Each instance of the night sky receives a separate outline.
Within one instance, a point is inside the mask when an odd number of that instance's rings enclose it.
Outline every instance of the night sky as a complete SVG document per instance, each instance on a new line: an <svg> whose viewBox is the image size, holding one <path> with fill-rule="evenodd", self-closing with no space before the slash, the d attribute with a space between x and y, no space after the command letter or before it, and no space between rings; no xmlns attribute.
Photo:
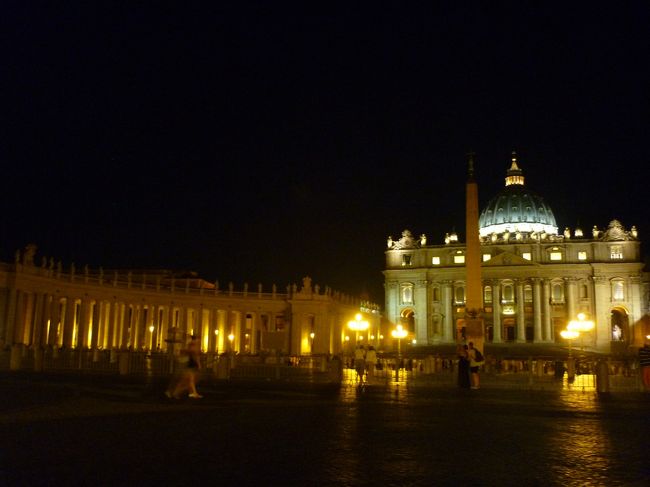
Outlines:
<svg viewBox="0 0 650 487"><path fill-rule="evenodd" d="M470 8L459 2L426 2L427 6L395 2L296 4L280 2L59 2L5 1L0 8L1 72L0 160L2 164L0 247L2 260L11 262L15 250L33 241L39 253L78 267L188 269L213 282L285 287L308 275L319 285L383 302L383 264L387 236L399 237L403 229L427 234L430 243L442 243L445 232L455 229L464 241L464 191L467 151L474 150L481 207L502 187L512 149L517 150L528 188L543 196L554 212L559 227L604 227L616 217L628 228L636 224L642 239L650 239L647 197L650 154L650 7L643 1L610 3L603 7L581 2L477 2Z"/></svg>

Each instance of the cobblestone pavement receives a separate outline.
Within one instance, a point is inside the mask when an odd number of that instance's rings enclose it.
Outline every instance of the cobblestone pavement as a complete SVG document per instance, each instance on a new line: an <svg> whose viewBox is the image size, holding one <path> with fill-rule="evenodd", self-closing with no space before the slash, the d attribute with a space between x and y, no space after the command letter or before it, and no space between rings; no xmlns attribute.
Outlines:
<svg viewBox="0 0 650 487"><path fill-rule="evenodd" d="M181 485L204 482L216 485L414 485L496 485L583 486L647 485L650 480L650 451L648 447L650 395L638 393L602 396L587 391L539 391L410 387L406 382L382 382L360 387L350 380L339 387L278 384L199 384L204 399L171 401L162 394L165 384L90 378L40 377L5 374L0 377L3 392L0 404L0 485Z"/></svg>

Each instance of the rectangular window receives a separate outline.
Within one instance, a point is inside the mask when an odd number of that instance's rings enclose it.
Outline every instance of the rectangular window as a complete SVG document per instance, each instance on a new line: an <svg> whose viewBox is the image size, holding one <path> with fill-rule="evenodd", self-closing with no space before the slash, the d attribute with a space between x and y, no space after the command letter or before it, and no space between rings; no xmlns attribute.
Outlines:
<svg viewBox="0 0 650 487"><path fill-rule="evenodd" d="M436 256L432 257L432 265L440 265L440 257Z"/></svg>
<svg viewBox="0 0 650 487"><path fill-rule="evenodd" d="M405 255L402 255L402 266L410 266L411 264L411 255L407 254L403 254Z"/></svg>
<svg viewBox="0 0 650 487"><path fill-rule="evenodd" d="M579 251L578 254L578 260L582 261L587 260L587 252L585 251Z"/></svg>
<svg viewBox="0 0 650 487"><path fill-rule="evenodd" d="M623 259L623 255L622 246L618 245L614 245L610 247L610 258L613 259Z"/></svg>
<svg viewBox="0 0 650 487"><path fill-rule="evenodd" d="M522 254L522 258L526 260L531 260L531 253L529 252L525 252L523 253Z"/></svg>
<svg viewBox="0 0 650 487"><path fill-rule="evenodd" d="M454 263L459 264L465 263L465 256L463 255L455 255L454 258Z"/></svg>
<svg viewBox="0 0 650 487"><path fill-rule="evenodd" d="M491 258L491 254L483 254L483 262L489 261Z"/></svg>
<svg viewBox="0 0 650 487"><path fill-rule="evenodd" d="M552 251L554 252L550 252L549 257L551 261L561 261L562 259L562 253L560 252Z"/></svg>

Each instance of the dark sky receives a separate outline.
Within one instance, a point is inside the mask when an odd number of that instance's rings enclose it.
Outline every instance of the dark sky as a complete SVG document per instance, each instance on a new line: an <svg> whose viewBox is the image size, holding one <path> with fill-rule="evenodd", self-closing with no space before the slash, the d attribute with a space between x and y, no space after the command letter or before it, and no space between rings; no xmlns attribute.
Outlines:
<svg viewBox="0 0 650 487"><path fill-rule="evenodd" d="M605 227L613 217L638 228L642 239L650 234L647 208L650 96L650 7L643 1L610 3L605 8L579 2L479 2L471 8L459 2L428 2L426 7L399 2L326 3L304 7L282 2L39 2L5 1L0 8L1 82L0 160L2 164L0 247L3 260L12 260L14 250L34 241L40 254L80 266L189 269L212 281L285 286L309 274L316 283L356 295L367 291L377 302L383 302L382 274L386 236L398 237L403 229L427 234L431 243L441 243L445 232L455 229L464 237L465 153L475 150L481 204L502 188L511 150L516 149L529 187L544 197L554 211L559 226Z"/></svg>

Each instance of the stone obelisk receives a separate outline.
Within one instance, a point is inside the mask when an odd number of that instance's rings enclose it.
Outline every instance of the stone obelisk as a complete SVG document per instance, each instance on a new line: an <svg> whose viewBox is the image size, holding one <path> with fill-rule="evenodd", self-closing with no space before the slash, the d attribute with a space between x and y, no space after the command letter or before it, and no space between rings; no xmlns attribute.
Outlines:
<svg viewBox="0 0 650 487"><path fill-rule="evenodd" d="M474 175L474 153L470 152L468 156L468 177L466 185L466 256L465 260L466 274L465 334L467 343L472 341L477 348L483 350L484 341L483 294L481 276L481 254L479 230L478 187Z"/></svg>

